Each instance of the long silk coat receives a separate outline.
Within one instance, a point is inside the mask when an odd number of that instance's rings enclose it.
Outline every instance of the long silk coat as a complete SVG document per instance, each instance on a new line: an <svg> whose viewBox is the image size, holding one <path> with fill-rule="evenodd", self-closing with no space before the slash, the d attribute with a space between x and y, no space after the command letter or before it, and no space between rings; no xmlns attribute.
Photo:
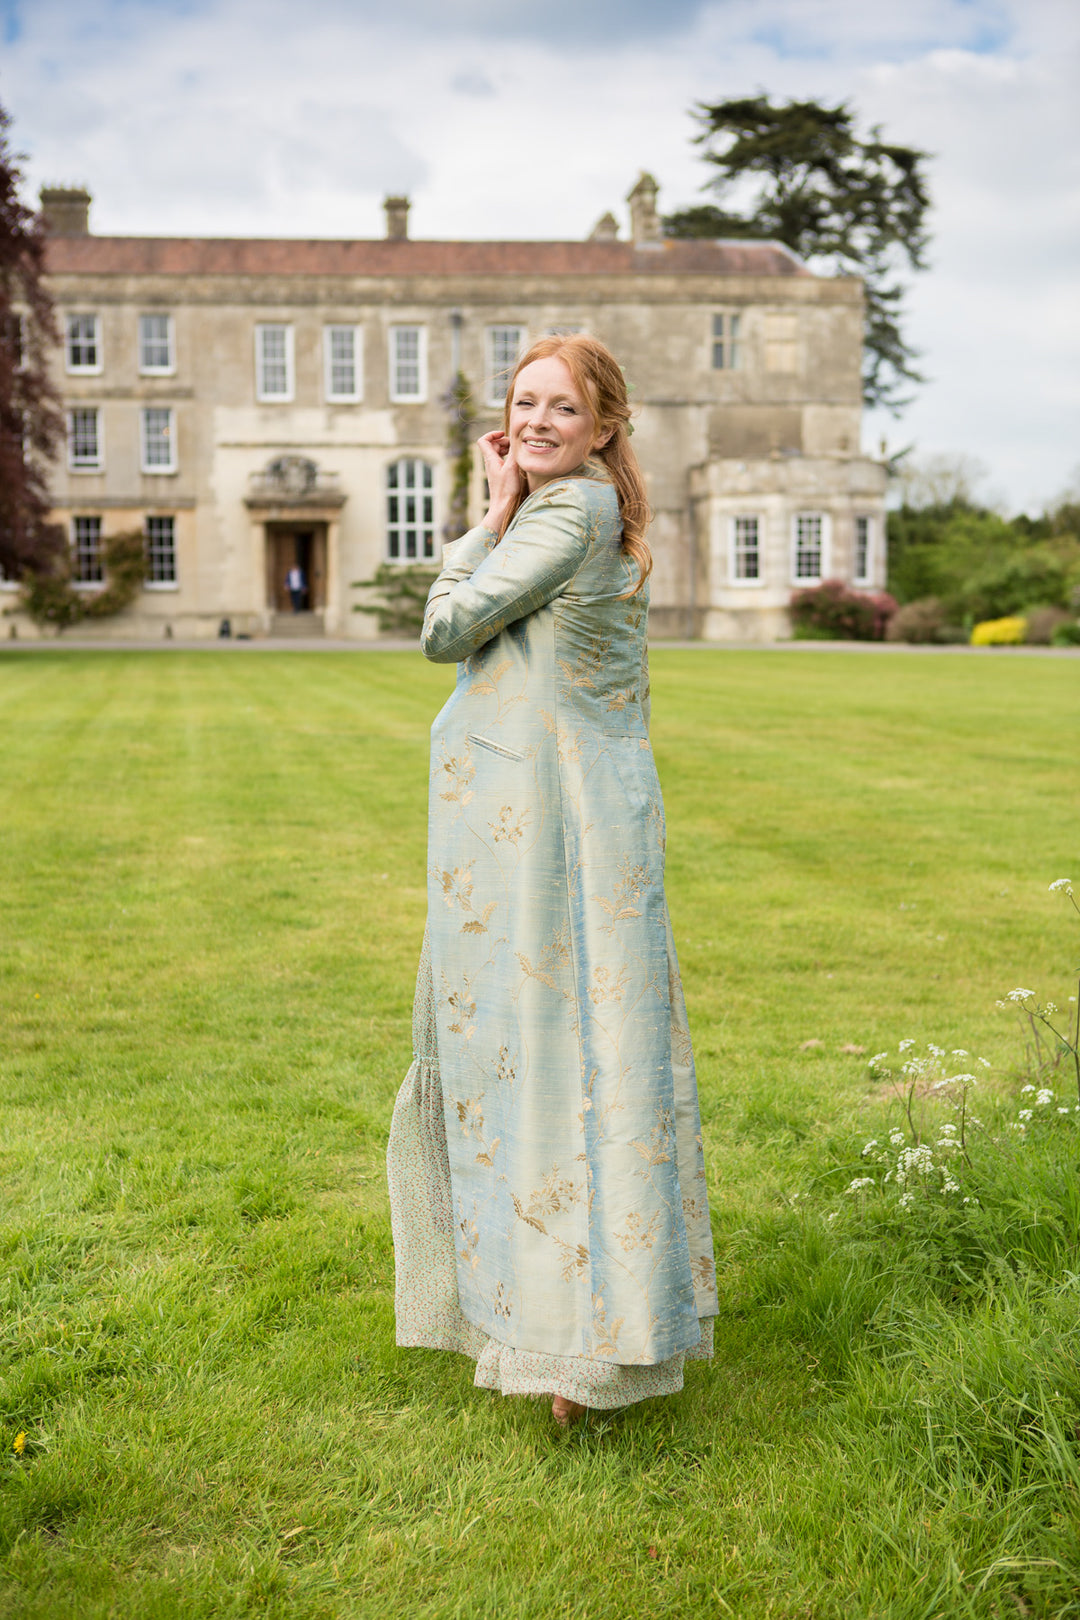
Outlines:
<svg viewBox="0 0 1080 1620"><path fill-rule="evenodd" d="M433 724L429 832L429 923L439 1058L453 1192L459 1302L465 1317L492 1338L519 1349L626 1363L655 1363L699 1344L699 1321L717 1310L693 1056L663 887L665 821L647 728L646 591L627 597L637 573L620 546L621 524L615 492L600 464L591 462L528 497L499 545L489 530L474 530L457 542L429 597L421 645L429 660L459 663L456 689Z"/></svg>

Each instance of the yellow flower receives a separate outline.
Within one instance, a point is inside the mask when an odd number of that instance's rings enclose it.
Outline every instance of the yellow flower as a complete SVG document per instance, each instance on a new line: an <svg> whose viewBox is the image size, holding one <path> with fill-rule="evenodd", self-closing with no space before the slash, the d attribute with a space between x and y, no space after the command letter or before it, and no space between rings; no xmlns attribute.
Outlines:
<svg viewBox="0 0 1080 1620"><path fill-rule="evenodd" d="M17 1455L23 1455L25 1449L26 1435L25 1431L21 1431L15 1438L13 1442L13 1449Z"/></svg>
<svg viewBox="0 0 1080 1620"><path fill-rule="evenodd" d="M1027 631L1027 620L1020 616L1010 616L994 620L983 621L975 625L971 633L970 642L972 646L987 645L1015 645L1024 643Z"/></svg>

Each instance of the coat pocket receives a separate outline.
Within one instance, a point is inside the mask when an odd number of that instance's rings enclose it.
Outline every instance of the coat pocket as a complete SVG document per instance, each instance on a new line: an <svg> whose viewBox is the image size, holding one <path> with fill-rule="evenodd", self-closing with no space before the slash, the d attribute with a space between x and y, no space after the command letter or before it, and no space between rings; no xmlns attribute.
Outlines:
<svg viewBox="0 0 1080 1620"><path fill-rule="evenodd" d="M522 753L507 747L500 743L476 734L467 734L467 739L470 743L487 749L505 758L519 762L523 762L526 756Z"/></svg>

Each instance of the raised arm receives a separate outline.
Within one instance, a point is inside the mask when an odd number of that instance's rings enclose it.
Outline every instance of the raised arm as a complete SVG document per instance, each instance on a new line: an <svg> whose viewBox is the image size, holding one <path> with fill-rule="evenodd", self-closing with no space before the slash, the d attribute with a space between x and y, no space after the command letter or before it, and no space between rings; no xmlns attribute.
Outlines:
<svg viewBox="0 0 1080 1620"><path fill-rule="evenodd" d="M504 628L546 605L564 590L587 558L592 530L582 492L574 480L540 491L521 511L501 543L486 553L466 578L460 572L477 551L460 558L455 554L430 591L420 645L426 657L436 663L458 662L470 656Z"/></svg>

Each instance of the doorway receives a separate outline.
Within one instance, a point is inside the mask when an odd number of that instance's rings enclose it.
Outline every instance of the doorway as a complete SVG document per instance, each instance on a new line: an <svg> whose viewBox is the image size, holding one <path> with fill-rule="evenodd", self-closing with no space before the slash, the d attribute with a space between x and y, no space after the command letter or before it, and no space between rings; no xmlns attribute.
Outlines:
<svg viewBox="0 0 1080 1620"><path fill-rule="evenodd" d="M324 610L326 603L327 526L324 522L305 525L266 524L268 605L273 612L282 613L295 612L289 589L288 576L293 567L299 568L304 581L299 610L313 612Z"/></svg>

